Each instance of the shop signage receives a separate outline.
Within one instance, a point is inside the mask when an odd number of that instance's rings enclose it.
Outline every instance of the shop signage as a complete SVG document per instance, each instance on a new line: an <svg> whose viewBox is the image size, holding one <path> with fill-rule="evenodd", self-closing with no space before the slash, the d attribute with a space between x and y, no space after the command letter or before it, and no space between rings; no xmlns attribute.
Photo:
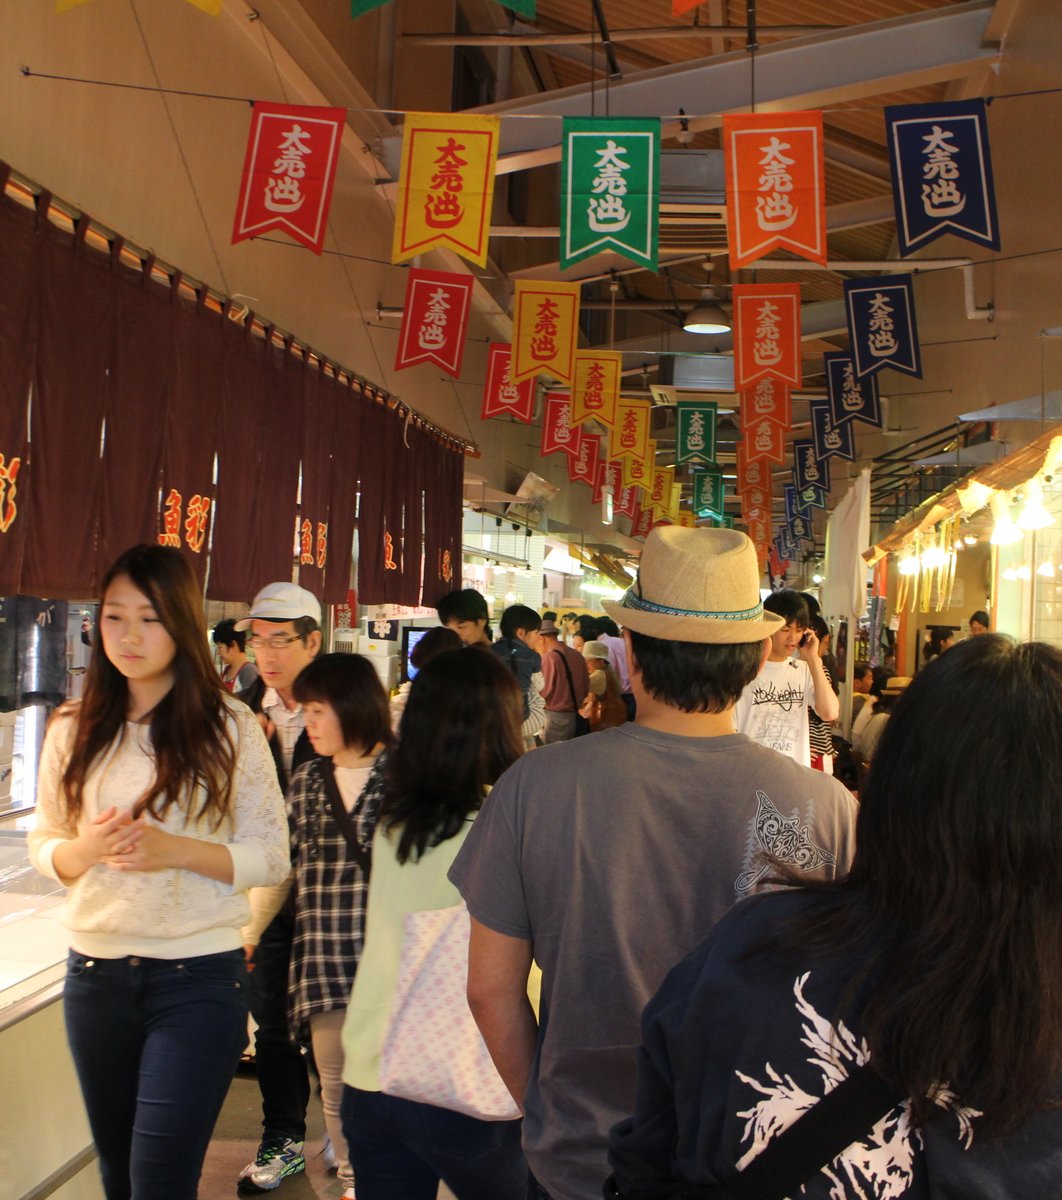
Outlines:
<svg viewBox="0 0 1062 1200"><path fill-rule="evenodd" d="M161 516L161 530L157 537L158 545L181 549L182 543L194 553L201 554L207 541L212 503L209 497L199 494L192 495L185 507L181 491L171 487L164 498Z"/></svg>
<svg viewBox="0 0 1062 1200"><path fill-rule="evenodd" d="M651 473L655 466L655 462L657 445L655 439L650 439L645 460L628 457L620 460L624 485L637 485L647 489L650 485Z"/></svg>
<svg viewBox="0 0 1062 1200"><path fill-rule="evenodd" d="M282 105L255 101L232 237L233 244L279 228L318 254L322 253L346 109Z"/></svg>
<svg viewBox="0 0 1062 1200"><path fill-rule="evenodd" d="M570 480L582 482L593 488L599 461L601 441L599 437L577 429L579 441L576 453L569 457L567 466Z"/></svg>
<svg viewBox="0 0 1062 1200"><path fill-rule="evenodd" d="M781 426L769 419L760 419L744 429L744 440L745 456L750 463L758 458L765 459L782 464L785 458L784 432Z"/></svg>
<svg viewBox="0 0 1062 1200"><path fill-rule="evenodd" d="M471 275L414 269L409 272L395 367L399 370L425 361L434 362L453 377L459 377L472 296L473 280Z"/></svg>
<svg viewBox="0 0 1062 1200"><path fill-rule="evenodd" d="M572 388L572 422L578 425L592 418L607 426L615 425L622 370L622 354L617 352L579 352L575 353L574 378Z"/></svg>
<svg viewBox="0 0 1062 1200"><path fill-rule="evenodd" d="M796 387L802 383L800 347L801 343L801 300L799 284L742 284L733 286L732 294L734 328L734 368L735 388L743 391L759 380L772 379Z"/></svg>
<svg viewBox="0 0 1062 1200"><path fill-rule="evenodd" d="M838 424L834 422L831 413L831 401L827 399L812 399L810 406L813 441L816 457L822 461L834 455L854 462L856 456L853 427L851 420Z"/></svg>
<svg viewBox="0 0 1062 1200"><path fill-rule="evenodd" d="M791 399L789 386L773 378L763 378L741 393L740 414L740 427L747 437L750 430L761 420L767 420L776 424L784 431L791 429Z"/></svg>
<svg viewBox="0 0 1062 1200"><path fill-rule="evenodd" d="M616 409L616 423L609 430L609 456L612 461L617 461L627 458L635 458L647 463L650 438L651 407L648 402L639 400L621 400Z"/></svg>
<svg viewBox="0 0 1062 1200"><path fill-rule="evenodd" d="M632 520L630 537L646 537L653 527L653 514L651 509L638 507Z"/></svg>
<svg viewBox="0 0 1062 1200"><path fill-rule="evenodd" d="M842 426L854 421L859 421L876 428L882 428L882 417L877 377L871 374L857 379L851 357L844 352L831 352L823 355L827 382L828 402L831 419L835 425Z"/></svg>
<svg viewBox="0 0 1062 1200"><path fill-rule="evenodd" d="M658 265L660 119L565 117L562 132L560 268L566 268L591 255L610 249L654 271Z"/></svg>
<svg viewBox="0 0 1062 1200"><path fill-rule="evenodd" d="M535 382L533 378L518 384L513 383L511 377L512 348L509 344L492 343L489 349L486 378L481 413L482 419L503 415L509 415L526 424L532 423L535 394Z"/></svg>
<svg viewBox="0 0 1062 1200"><path fill-rule="evenodd" d="M352 18L356 18L368 12L380 7L389 2L389 0L351 0L351 14Z"/></svg>
<svg viewBox="0 0 1062 1200"><path fill-rule="evenodd" d="M616 501L616 512L633 518L637 509L638 488L631 486L621 486L618 491Z"/></svg>
<svg viewBox="0 0 1062 1200"><path fill-rule="evenodd" d="M699 517L709 516L722 517L724 506L724 483L721 471L715 470L697 471L693 476L693 511Z"/></svg>
<svg viewBox="0 0 1062 1200"><path fill-rule="evenodd" d="M794 481L797 489L801 490L813 485L828 490L831 485L829 459L820 460L816 457L814 442L810 439L793 441L792 446L794 461Z"/></svg>
<svg viewBox="0 0 1062 1200"><path fill-rule="evenodd" d="M903 258L947 232L999 251L1000 241L989 144L986 101L976 99L924 105L896 106L884 108L887 147L890 156L899 253Z"/></svg>
<svg viewBox="0 0 1062 1200"><path fill-rule="evenodd" d="M577 283L549 282L518 280L516 284L513 321L514 353L512 377L518 384L543 372L569 384L573 382L581 285Z"/></svg>
<svg viewBox="0 0 1062 1200"><path fill-rule="evenodd" d="M674 484L674 468L656 468L651 472L650 487L646 496L647 503L655 512L662 515L667 512L671 504L672 489Z"/></svg>
<svg viewBox="0 0 1062 1200"><path fill-rule="evenodd" d="M850 340L850 350L857 379L864 379L887 367L918 377L922 376L912 279L912 275L895 275L881 278L848 280L844 281L844 296Z"/></svg>
<svg viewBox="0 0 1062 1200"><path fill-rule="evenodd" d="M548 395L545 401L541 448L542 456L560 451L573 456L578 450L576 439L578 430L572 427L570 419L570 397L566 393Z"/></svg>
<svg viewBox="0 0 1062 1200"><path fill-rule="evenodd" d="M824 265L827 260L822 115L821 111L724 115L723 123L731 271L744 267L778 247Z"/></svg>
<svg viewBox="0 0 1062 1200"><path fill-rule="evenodd" d="M391 261L400 262L438 247L452 249L478 265L486 265L500 120L493 116L410 113L405 117Z"/></svg>
<svg viewBox="0 0 1062 1200"><path fill-rule="evenodd" d="M716 454L716 433L718 406L717 402L701 401L679 401L676 405L676 425L677 429L676 452L676 465L687 463L714 463Z"/></svg>
<svg viewBox="0 0 1062 1200"><path fill-rule="evenodd" d="M4 454L0 453L0 533L6 533L11 529L18 514L17 497L17 478L21 464L21 457L11 457L8 461Z"/></svg>

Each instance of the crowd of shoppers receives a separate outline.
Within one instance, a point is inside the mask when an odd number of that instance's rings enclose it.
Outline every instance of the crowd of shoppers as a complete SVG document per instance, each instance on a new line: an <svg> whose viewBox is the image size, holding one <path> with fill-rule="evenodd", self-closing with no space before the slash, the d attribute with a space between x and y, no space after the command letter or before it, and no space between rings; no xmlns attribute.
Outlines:
<svg viewBox="0 0 1062 1200"><path fill-rule="evenodd" d="M856 726L873 762L858 799L830 774L837 677L822 616L806 594L778 591L761 603L756 553L743 533L659 527L646 540L636 581L602 619L508 607L493 641L487 600L470 588L440 598L440 627L417 643L414 679L390 701L367 659L321 652L321 606L309 591L283 581L262 588L245 619L214 630L223 676L211 667L194 576L177 550L135 547L105 577L100 625L83 700L56 713L45 742L32 861L68 886L67 1026L109 1200L193 1200L211 1131L244 1046L249 1002L263 1117L259 1150L235 1182L242 1193L270 1192L305 1169L306 1108L315 1074L339 1186L347 1200L434 1200L442 1181L459 1200L651 1200L716 1193L839 1200L1053 1195L1062 1176L1060 936L1062 904L1052 878L1062 816L1051 791L1062 711L1062 654L989 634L937 652L912 682L856 665ZM405 1047L416 1086L394 1083L394 1021L408 989L410 939L418 931L424 961L468 981L439 1031L466 1019L505 1105L489 1115L437 1092L430 1028ZM451 928L468 928L455 960ZM461 1050L451 1075L472 1071ZM257 678L238 659L252 649Z"/></svg>

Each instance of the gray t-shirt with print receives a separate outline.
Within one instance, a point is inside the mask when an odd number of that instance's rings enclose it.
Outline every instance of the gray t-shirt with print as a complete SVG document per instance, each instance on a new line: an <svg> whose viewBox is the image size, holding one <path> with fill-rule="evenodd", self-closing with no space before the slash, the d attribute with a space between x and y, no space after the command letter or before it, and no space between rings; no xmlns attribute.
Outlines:
<svg viewBox="0 0 1062 1200"><path fill-rule="evenodd" d="M632 1109L640 1013L672 967L696 946L735 901L751 893L766 877L761 850L807 873L829 878L846 871L854 848L855 803L841 784L737 735L696 739L652 730L635 723L534 751L519 761L496 784L450 872L473 917L496 932L531 941L543 975L538 1049L525 1101L524 1144L533 1172L554 1200L598 1200L606 1174L607 1130Z"/></svg>

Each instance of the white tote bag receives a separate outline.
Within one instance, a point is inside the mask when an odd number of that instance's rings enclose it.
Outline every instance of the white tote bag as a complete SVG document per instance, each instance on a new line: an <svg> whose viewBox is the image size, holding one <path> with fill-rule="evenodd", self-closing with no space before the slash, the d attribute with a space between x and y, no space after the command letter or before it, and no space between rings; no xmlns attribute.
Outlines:
<svg viewBox="0 0 1062 1200"><path fill-rule="evenodd" d="M495 1068L467 1004L466 989L470 919L464 902L449 908L406 913L400 970L380 1057L380 1084L382 1093L457 1111L485 1121L518 1119L520 1111Z"/></svg>

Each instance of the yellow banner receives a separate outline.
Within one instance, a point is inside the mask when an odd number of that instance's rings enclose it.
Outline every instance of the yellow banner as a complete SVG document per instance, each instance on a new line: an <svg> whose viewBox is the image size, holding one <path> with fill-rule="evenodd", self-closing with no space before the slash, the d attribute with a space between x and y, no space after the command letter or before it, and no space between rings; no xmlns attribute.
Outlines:
<svg viewBox="0 0 1062 1200"><path fill-rule="evenodd" d="M694 515L691 511L681 510L678 515L677 524L682 527L687 528L694 528L696 524Z"/></svg>
<svg viewBox="0 0 1062 1200"><path fill-rule="evenodd" d="M674 468L655 468L652 473L649 487L646 498L648 506L661 517L669 515L668 511L671 505L674 482Z"/></svg>
<svg viewBox="0 0 1062 1200"><path fill-rule="evenodd" d="M513 348L510 375L512 384L516 385L543 372L570 384L574 374L581 284L516 280L513 325Z"/></svg>
<svg viewBox="0 0 1062 1200"><path fill-rule="evenodd" d="M627 458L621 459L621 464L624 486L637 485L647 491L650 486L652 472L654 468L657 445L655 439L650 439L646 459Z"/></svg>
<svg viewBox="0 0 1062 1200"><path fill-rule="evenodd" d="M209 15L214 16L220 15L223 0L187 0L191 4ZM62 13L89 2L89 0L56 0L55 13Z"/></svg>
<svg viewBox="0 0 1062 1200"><path fill-rule="evenodd" d="M675 523L680 523L681 507L682 485L677 483L672 485L671 502L667 514Z"/></svg>
<svg viewBox="0 0 1062 1200"><path fill-rule="evenodd" d="M619 461L625 458L635 458L647 463L650 438L651 407L648 401L625 399L617 405L616 424L609 429L609 458L614 461Z"/></svg>
<svg viewBox="0 0 1062 1200"><path fill-rule="evenodd" d="M575 357L575 371L571 394L572 404L571 420L573 425L581 423L589 419L595 419L610 427L615 424L616 412L619 396L622 366L622 354L615 352L578 352Z"/></svg>
<svg viewBox="0 0 1062 1200"><path fill-rule="evenodd" d="M398 263L439 246L448 246L480 266L486 265L500 121L497 117L487 116L409 113L405 119L391 261Z"/></svg>

